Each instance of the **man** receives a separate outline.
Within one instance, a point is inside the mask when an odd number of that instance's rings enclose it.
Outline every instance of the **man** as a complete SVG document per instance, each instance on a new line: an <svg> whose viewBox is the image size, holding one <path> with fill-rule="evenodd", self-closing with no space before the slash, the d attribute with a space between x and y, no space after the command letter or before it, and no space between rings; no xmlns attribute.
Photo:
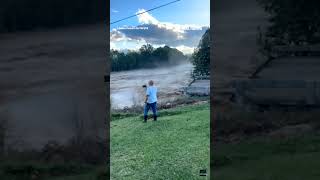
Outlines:
<svg viewBox="0 0 320 180"><path fill-rule="evenodd" d="M158 120L157 119L157 89L154 85L154 83L151 79L148 83L150 85L147 87L146 94L145 104L144 111L144 122L147 122L148 114L148 112L150 108L152 109L154 121Z"/></svg>

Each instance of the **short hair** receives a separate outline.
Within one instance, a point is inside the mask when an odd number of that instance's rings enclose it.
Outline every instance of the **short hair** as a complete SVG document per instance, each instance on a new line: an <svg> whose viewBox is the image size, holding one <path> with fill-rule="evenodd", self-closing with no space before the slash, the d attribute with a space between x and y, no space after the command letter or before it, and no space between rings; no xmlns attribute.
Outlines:
<svg viewBox="0 0 320 180"><path fill-rule="evenodd" d="M151 79L148 83L149 85L153 85L154 83Z"/></svg>

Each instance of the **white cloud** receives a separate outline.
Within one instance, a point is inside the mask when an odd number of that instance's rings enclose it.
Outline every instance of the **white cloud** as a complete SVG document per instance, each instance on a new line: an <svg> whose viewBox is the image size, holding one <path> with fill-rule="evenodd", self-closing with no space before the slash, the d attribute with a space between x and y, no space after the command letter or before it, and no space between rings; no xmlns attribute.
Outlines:
<svg viewBox="0 0 320 180"><path fill-rule="evenodd" d="M111 41L110 44L110 49L113 49L118 50L118 48L115 43Z"/></svg>
<svg viewBox="0 0 320 180"><path fill-rule="evenodd" d="M176 48L186 54L191 54L201 38L208 26L197 25L193 24L176 24L169 22L162 22L157 19L143 9L139 9L136 14L140 14L138 15L137 15L140 25L136 26L123 26L117 29L113 29L110 33L110 40L114 43L112 46L118 49L130 49L135 50L139 49L142 45L147 43L152 44L155 48L161 46L167 45ZM142 12L146 12L141 15Z"/></svg>
<svg viewBox="0 0 320 180"><path fill-rule="evenodd" d="M110 39L111 43L113 41L124 41L130 39L126 37L125 34L124 34L119 31L115 29L113 29L110 33Z"/></svg>
<svg viewBox="0 0 320 180"><path fill-rule="evenodd" d="M138 12L136 12L136 14L139 14L137 17L138 17L138 21L139 21L139 23L143 23L143 24L155 24L155 25L159 24L160 22L156 19L150 14L148 12L145 12L145 10L143 9L139 9ZM143 14L139 14L139 13L143 13ZM143 12L145 12L144 14Z"/></svg>
<svg viewBox="0 0 320 180"><path fill-rule="evenodd" d="M116 13L120 12L119 11L114 9L111 9L111 12Z"/></svg>
<svg viewBox="0 0 320 180"><path fill-rule="evenodd" d="M133 40L138 40L143 39L147 42L151 44L165 44L169 46L176 46L183 45L193 47L193 46L197 46L201 37L204 33L206 29L207 28L204 28L200 30L187 30L183 33L174 32L174 31L163 28L159 28L159 26L152 24L146 24L142 25L138 25L137 28L125 28L117 29L118 33L120 33L129 38ZM120 35L113 35L113 36L112 40L116 36L118 40L122 39ZM145 27L141 30L140 27ZM113 31L112 34L116 34Z"/></svg>
<svg viewBox="0 0 320 180"><path fill-rule="evenodd" d="M128 38L124 36L120 37L121 36L114 36L113 40L110 41L110 49L122 50L126 49L133 50L137 50L143 45L147 44L147 42L143 39L134 39ZM115 30L114 33L117 33Z"/></svg>
<svg viewBox="0 0 320 180"><path fill-rule="evenodd" d="M192 54L194 51L195 47L190 47L182 45L175 47L177 49L185 54Z"/></svg>
<svg viewBox="0 0 320 180"><path fill-rule="evenodd" d="M183 37L180 33L185 33L186 30L201 30L202 26L193 24L183 24L185 25L171 23L169 22L161 22L155 18L150 14L143 9L139 9L137 13L135 13L140 15L137 16L139 22L145 24L151 24L156 25L160 28L163 28L178 33L179 38ZM142 13L144 14L138 14L140 13ZM146 12L144 13L142 12Z"/></svg>

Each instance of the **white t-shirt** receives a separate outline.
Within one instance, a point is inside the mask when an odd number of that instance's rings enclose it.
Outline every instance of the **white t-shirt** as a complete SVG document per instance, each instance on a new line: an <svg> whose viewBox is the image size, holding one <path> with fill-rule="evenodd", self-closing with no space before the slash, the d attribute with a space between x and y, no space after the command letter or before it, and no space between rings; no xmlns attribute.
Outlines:
<svg viewBox="0 0 320 180"><path fill-rule="evenodd" d="M157 102L157 88L154 86L149 86L146 91L146 95L148 95L148 98L147 103L152 103Z"/></svg>

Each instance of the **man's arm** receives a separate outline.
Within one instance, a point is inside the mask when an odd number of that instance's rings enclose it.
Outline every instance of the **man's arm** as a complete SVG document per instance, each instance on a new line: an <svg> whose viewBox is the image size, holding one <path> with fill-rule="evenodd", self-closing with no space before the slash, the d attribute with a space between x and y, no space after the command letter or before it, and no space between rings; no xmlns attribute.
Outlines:
<svg viewBox="0 0 320 180"><path fill-rule="evenodd" d="M147 103L148 97L150 95L146 95L145 102L146 103Z"/></svg>
<svg viewBox="0 0 320 180"><path fill-rule="evenodd" d="M147 88L146 92L145 103L147 103L148 97L150 94L149 88Z"/></svg>

